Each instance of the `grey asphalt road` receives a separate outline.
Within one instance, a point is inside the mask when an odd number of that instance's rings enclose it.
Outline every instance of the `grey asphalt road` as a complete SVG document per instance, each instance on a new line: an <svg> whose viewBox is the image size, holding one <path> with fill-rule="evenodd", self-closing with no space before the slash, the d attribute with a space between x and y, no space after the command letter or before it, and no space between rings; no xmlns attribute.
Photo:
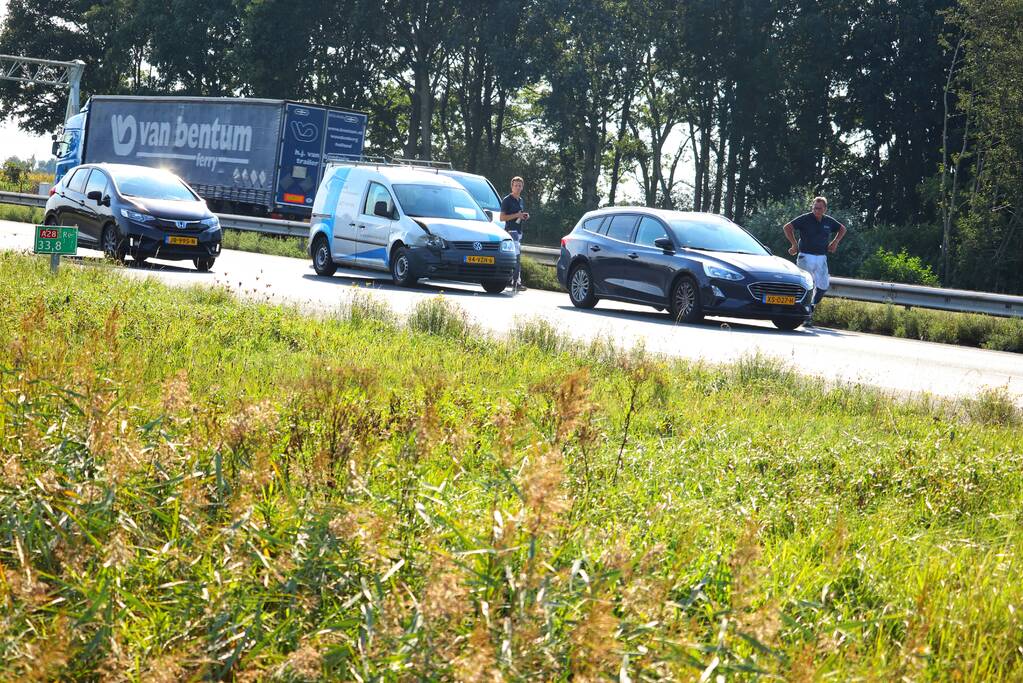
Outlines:
<svg viewBox="0 0 1023 683"><path fill-rule="evenodd" d="M627 349L641 344L649 351L717 365L756 355L778 359L800 373L842 383L871 385L897 394L924 392L947 398L971 398L984 389L1003 388L1023 407L1023 355L819 328L782 333L768 322L710 319L700 325L678 325L654 309L602 301L590 312L573 308L566 293L535 291L486 295L478 285L426 282L414 290L394 287L387 276L370 272L340 270L331 278L316 277L309 261L226 250L210 273L197 273L188 262L153 261L141 265L129 263L122 271L129 277L153 277L172 285L222 285L244 297L299 306L318 313L336 310L357 292L368 293L386 303L399 315L406 315L419 301L442 295L463 308L474 322L498 335L509 332L521 320L544 319L581 344L602 336ZM32 247L32 225L0 221L0 249L29 251ZM100 258L99 252L83 249L77 263L85 265Z"/></svg>

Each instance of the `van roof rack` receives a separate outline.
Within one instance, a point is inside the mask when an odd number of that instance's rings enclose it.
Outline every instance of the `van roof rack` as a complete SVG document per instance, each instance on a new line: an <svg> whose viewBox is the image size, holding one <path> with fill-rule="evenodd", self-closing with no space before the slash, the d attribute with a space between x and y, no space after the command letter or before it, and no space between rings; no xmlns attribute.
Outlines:
<svg viewBox="0 0 1023 683"><path fill-rule="evenodd" d="M391 156L390 160L397 165L403 165L436 169L452 169L452 164L448 161L418 160Z"/></svg>
<svg viewBox="0 0 1023 683"><path fill-rule="evenodd" d="M444 169L449 170L453 168L450 161L414 160L396 157L369 155L326 154L325 158L328 164L338 164L362 166L376 166L409 167L421 169L438 171Z"/></svg>
<svg viewBox="0 0 1023 683"><path fill-rule="evenodd" d="M369 165L377 166L384 165L390 165L387 157L383 156L361 155L331 154L326 154L324 157L328 164Z"/></svg>

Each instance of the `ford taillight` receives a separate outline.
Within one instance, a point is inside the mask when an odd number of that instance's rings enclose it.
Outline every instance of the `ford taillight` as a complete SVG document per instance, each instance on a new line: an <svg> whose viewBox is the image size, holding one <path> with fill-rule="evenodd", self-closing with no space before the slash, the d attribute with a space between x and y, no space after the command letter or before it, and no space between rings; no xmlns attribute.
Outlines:
<svg viewBox="0 0 1023 683"><path fill-rule="evenodd" d="M50 187L49 191L48 196L53 196L56 192L56 185Z"/></svg>

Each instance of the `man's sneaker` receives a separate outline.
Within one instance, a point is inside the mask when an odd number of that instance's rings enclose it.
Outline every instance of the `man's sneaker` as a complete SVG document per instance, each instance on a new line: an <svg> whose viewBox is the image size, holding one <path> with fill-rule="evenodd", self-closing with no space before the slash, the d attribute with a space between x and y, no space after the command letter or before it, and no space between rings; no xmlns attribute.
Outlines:
<svg viewBox="0 0 1023 683"><path fill-rule="evenodd" d="M524 284L520 283L516 285L515 290L518 291L525 291L528 289L527 288Z"/></svg>
<svg viewBox="0 0 1023 683"><path fill-rule="evenodd" d="M802 326L805 329L811 329L816 327L812 319L809 319L804 322Z"/></svg>

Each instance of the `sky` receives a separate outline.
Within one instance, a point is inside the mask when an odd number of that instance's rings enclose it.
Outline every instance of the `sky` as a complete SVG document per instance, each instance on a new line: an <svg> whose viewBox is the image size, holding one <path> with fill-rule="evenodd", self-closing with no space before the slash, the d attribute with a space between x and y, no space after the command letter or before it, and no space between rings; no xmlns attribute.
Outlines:
<svg viewBox="0 0 1023 683"><path fill-rule="evenodd" d="M0 162L11 156L16 156L20 158L27 158L35 155L37 159L49 159L51 143L49 136L36 136L20 130L13 119L0 119ZM4 24L6 15L8 0L0 0L0 28Z"/></svg>

